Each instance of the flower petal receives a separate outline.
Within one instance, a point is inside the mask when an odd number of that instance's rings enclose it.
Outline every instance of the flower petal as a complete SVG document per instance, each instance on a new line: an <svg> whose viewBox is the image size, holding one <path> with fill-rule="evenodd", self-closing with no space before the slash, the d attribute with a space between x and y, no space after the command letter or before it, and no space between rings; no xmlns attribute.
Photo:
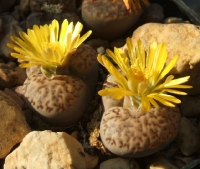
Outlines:
<svg viewBox="0 0 200 169"><path fill-rule="evenodd" d="M23 32L19 32L20 38L12 36L11 39L16 44L7 44L7 46L16 51L10 55L12 56L26 62L19 64L23 67L27 67L35 65L41 65L41 69L43 74L50 78L54 76L50 75L55 73L55 66L66 67L67 70L68 68L69 57L73 56L71 53L75 51L75 49L91 34L90 30L81 37L80 38L80 33L82 29L83 25L79 22L74 27L73 22L67 23L69 22L65 19L61 26L61 30L59 30L59 25L58 21L54 19L51 24L42 26L33 25L33 29L27 29L27 33Z"/></svg>
<svg viewBox="0 0 200 169"><path fill-rule="evenodd" d="M117 100L119 100L125 96L132 96L133 94L133 93L129 91L122 88L105 88L107 89L103 89L98 92L98 94L102 96L106 96L111 95L112 97L113 98Z"/></svg>

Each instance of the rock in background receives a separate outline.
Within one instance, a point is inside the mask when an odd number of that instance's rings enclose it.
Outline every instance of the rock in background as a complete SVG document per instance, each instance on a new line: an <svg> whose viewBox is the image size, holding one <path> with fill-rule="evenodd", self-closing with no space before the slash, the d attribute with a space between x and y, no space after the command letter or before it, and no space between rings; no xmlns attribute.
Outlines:
<svg viewBox="0 0 200 169"><path fill-rule="evenodd" d="M86 169L85 154L82 145L72 137L66 133L62 132L54 132L45 130L47 131L34 131L28 134L23 140L19 147L17 148L11 153L7 156L5 160L4 169L19 168L28 168L32 169L47 168L54 168L56 169L61 168L82 169Z"/></svg>
<svg viewBox="0 0 200 169"><path fill-rule="evenodd" d="M0 91L0 115L1 119L0 126L0 158L4 158L8 155L10 151L16 144L20 143L27 133L28 134L31 130L27 123L24 115L20 107L17 103L4 93L5 92Z"/></svg>

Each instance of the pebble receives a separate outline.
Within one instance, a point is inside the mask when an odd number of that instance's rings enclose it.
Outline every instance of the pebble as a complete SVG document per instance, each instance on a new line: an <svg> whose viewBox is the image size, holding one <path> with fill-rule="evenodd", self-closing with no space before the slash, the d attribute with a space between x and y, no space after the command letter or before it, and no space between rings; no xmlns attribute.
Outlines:
<svg viewBox="0 0 200 169"><path fill-rule="evenodd" d="M144 169L180 169L177 167L171 162L164 157L162 156L156 156L152 158L151 157L148 161L148 164L146 168Z"/></svg>
<svg viewBox="0 0 200 169"><path fill-rule="evenodd" d="M95 155L91 155L86 152L85 153L86 167L86 169L93 169L98 165L99 161L99 156Z"/></svg>
<svg viewBox="0 0 200 169"><path fill-rule="evenodd" d="M139 22L141 25L147 23L151 22L156 23L162 23L164 19L164 10L162 6L156 3L151 3L151 5L147 8L145 10L141 17L140 22Z"/></svg>
<svg viewBox="0 0 200 169"><path fill-rule="evenodd" d="M0 158L5 158L9 153L12 148L23 140L23 139L31 130L28 125L26 121L25 117L19 105L11 98L4 93L5 92L0 91L0 115L1 119L0 126Z"/></svg>
<svg viewBox="0 0 200 169"><path fill-rule="evenodd" d="M181 18L173 17L169 17L167 18L162 22L165 24L178 23L191 23L189 21L185 21Z"/></svg>
<svg viewBox="0 0 200 169"><path fill-rule="evenodd" d="M5 88L5 90L3 92L8 96L13 99L13 101L17 103L21 108L22 109L26 108L25 107L25 103L24 102L16 92L8 88Z"/></svg>
<svg viewBox="0 0 200 169"><path fill-rule="evenodd" d="M140 168L137 162L133 159L128 159L117 157L119 158L115 158L111 159L105 161L100 164L100 169L140 169Z"/></svg>
<svg viewBox="0 0 200 169"><path fill-rule="evenodd" d="M16 85L17 81L17 73L11 68L6 64L4 63L0 63L0 89L8 88L13 87Z"/></svg>
<svg viewBox="0 0 200 169"><path fill-rule="evenodd" d="M107 40L96 38L98 39L91 39L86 42L87 45L89 45L96 50L100 47L104 47L105 49L109 48L109 42Z"/></svg>
<svg viewBox="0 0 200 169"><path fill-rule="evenodd" d="M189 156L197 152L200 147L200 132L197 127L193 126L189 119L185 118L187 117L183 117L181 118L180 127L177 136L175 140L183 155Z"/></svg>
<svg viewBox="0 0 200 169"><path fill-rule="evenodd" d="M74 169L74 168L81 169L86 169L85 153L81 144L75 139L66 133L64 132L53 132L49 130L43 131L33 131L26 135L23 140L21 144L11 153L7 156L5 160L4 169L19 168L24 168L37 169L41 168L57 169L61 168Z"/></svg>

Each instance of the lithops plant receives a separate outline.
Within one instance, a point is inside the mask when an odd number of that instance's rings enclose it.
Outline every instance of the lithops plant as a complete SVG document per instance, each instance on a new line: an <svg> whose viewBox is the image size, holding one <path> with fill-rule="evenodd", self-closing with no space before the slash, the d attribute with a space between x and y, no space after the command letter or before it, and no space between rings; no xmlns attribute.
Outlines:
<svg viewBox="0 0 200 169"><path fill-rule="evenodd" d="M175 80L173 75L167 75L176 63L178 56L174 57L169 64L165 66L167 54L166 44L157 44L154 40L149 44L147 52L142 42L139 39L135 48L130 38L127 38L127 52L123 52L123 49L114 48L114 52L107 50L108 54L119 67L115 67L104 55L98 55L98 61L108 70L112 77L109 80L111 85L104 88L98 92L102 97L105 111L101 120L100 129L100 133L102 141L106 148L117 155L130 158L147 156L160 150L173 141L177 133L180 119L181 116L180 111L175 105L182 102L172 94L183 95L187 93L180 91L176 88L184 89L191 88L190 86L182 84L189 80L189 76L176 79ZM116 105L112 107L112 101L113 99ZM110 104L106 103L110 98ZM121 101L117 104L116 100ZM165 80L163 79L167 76Z"/></svg>
<svg viewBox="0 0 200 169"><path fill-rule="evenodd" d="M64 20L60 28L57 20L53 20L50 25L39 26L35 25L32 30L28 29L27 34L24 32L19 32L20 38L15 37L11 37L14 43L14 44L9 43L8 46L16 52L11 53L11 56L18 58L21 67L30 69L27 78L22 87L22 94L29 107L43 117L46 122L55 126L65 126L67 127L76 124L88 107L91 101L97 81L98 75L98 63L96 59L97 54L94 49L87 45L81 43L92 33L89 31L82 36L80 34L83 25L79 22L74 26L72 22L70 23L66 20Z"/></svg>
<svg viewBox="0 0 200 169"><path fill-rule="evenodd" d="M33 12L37 12L44 11L54 13L52 10L56 11L58 10L61 12L59 13L64 12L76 12L77 8L76 10L76 0L30 0L30 5L29 5L32 13Z"/></svg>
<svg viewBox="0 0 200 169"><path fill-rule="evenodd" d="M96 37L111 40L121 36L122 35L132 26L137 23L138 20L143 10L142 5L148 6L149 4L148 0L84 0L82 4L81 12L82 14L82 19L84 23L87 27L93 31L93 36Z"/></svg>
<svg viewBox="0 0 200 169"><path fill-rule="evenodd" d="M79 16L76 14L75 10L73 11L69 10L70 5L76 6L74 0L66 0L68 1L58 0L54 1L50 0L48 2L44 0L33 0L31 1L30 2L31 12L26 19L26 27L28 28L32 28L33 25L40 25L49 24L51 23L53 19L55 19L59 21L59 23L62 23L64 19L66 19L70 22L74 22L74 24L80 20Z"/></svg>

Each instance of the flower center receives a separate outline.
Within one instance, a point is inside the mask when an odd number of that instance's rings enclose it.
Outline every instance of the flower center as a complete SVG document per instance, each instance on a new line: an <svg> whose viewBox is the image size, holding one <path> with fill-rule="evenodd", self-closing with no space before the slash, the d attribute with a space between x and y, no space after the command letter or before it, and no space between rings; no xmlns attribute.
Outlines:
<svg viewBox="0 0 200 169"><path fill-rule="evenodd" d="M42 45L42 49L46 51L48 51L50 49L53 51L57 51L62 52L62 47L59 42L53 42L55 43L50 42L52 43L44 42Z"/></svg>
<svg viewBox="0 0 200 169"><path fill-rule="evenodd" d="M143 81L147 81L148 80L150 76L149 73L144 70L139 69L134 67L131 67L133 68L129 68L131 69L129 70L132 76L134 76L134 78L138 80L139 83Z"/></svg>

